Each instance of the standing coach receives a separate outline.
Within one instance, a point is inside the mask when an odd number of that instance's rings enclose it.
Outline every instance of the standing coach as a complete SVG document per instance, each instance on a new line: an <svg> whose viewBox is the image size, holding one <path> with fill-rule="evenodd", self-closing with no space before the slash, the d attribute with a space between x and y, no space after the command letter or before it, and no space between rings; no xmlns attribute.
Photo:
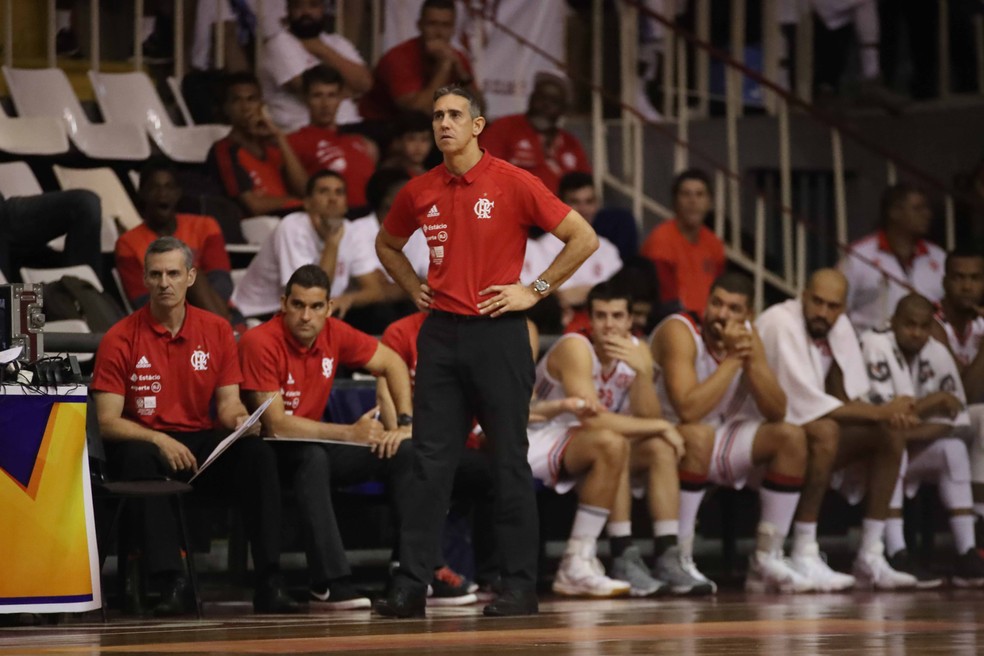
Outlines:
<svg viewBox="0 0 984 656"><path fill-rule="evenodd" d="M535 591L538 548L538 528L533 481L527 458L526 427L534 373L524 312L565 281L598 246L597 236L583 217L558 200L536 177L480 150L477 139L486 124L477 99L466 89L453 86L436 90L432 120L436 143L444 157L444 163L410 182L398 193L377 237L376 248L381 263L421 309L431 311L419 334L413 426L414 474L408 511L401 525L401 563L386 597L377 602L375 611L384 616L407 617L424 615L426 587L432 576L442 525L447 511L453 475L473 419L477 419L493 444L496 503L496 539L500 552L501 594L483 610L491 616L536 614L538 607ZM530 287L519 283L528 230L534 225L552 233L566 244L557 257ZM420 281L401 249L416 229L421 228L429 247L430 262L427 282Z"/></svg>

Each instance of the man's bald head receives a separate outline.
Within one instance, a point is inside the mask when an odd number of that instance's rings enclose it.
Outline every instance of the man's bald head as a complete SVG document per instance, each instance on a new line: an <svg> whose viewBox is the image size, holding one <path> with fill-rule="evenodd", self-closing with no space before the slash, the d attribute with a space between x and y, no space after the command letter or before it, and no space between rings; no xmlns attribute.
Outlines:
<svg viewBox="0 0 984 656"><path fill-rule="evenodd" d="M812 292L817 293L821 293L832 298L838 298L842 303L846 301L848 282L843 273L836 269L832 268L824 268L818 270L811 275L808 282L807 289Z"/></svg>
<svg viewBox="0 0 984 656"><path fill-rule="evenodd" d="M845 307L848 283L844 275L836 269L827 268L818 270L812 274L807 285L802 294L802 300L804 319L808 333L814 339L825 339L833 325L840 317Z"/></svg>
<svg viewBox="0 0 984 656"><path fill-rule="evenodd" d="M931 315L935 313L935 306L925 297L917 293L911 293L901 299L897 303L894 315L896 316L918 314L923 314L927 313Z"/></svg>

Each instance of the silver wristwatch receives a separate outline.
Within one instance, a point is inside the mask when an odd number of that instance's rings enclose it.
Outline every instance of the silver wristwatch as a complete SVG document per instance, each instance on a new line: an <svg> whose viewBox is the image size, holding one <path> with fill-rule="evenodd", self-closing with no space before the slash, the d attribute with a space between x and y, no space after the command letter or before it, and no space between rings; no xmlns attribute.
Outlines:
<svg viewBox="0 0 984 656"><path fill-rule="evenodd" d="M531 284L532 289L540 295L544 296L548 294L551 288L551 284L540 277Z"/></svg>

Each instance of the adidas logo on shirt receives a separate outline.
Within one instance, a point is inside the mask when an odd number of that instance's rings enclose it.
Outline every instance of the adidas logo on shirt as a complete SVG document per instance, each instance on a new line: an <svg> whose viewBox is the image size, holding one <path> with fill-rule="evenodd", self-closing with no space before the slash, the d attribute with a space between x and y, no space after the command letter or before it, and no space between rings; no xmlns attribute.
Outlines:
<svg viewBox="0 0 984 656"><path fill-rule="evenodd" d="M295 384L295 381L291 373L289 371L288 375L287 384L291 385Z"/></svg>
<svg viewBox="0 0 984 656"><path fill-rule="evenodd" d="M136 368L151 368L151 365L146 356L141 356L141 357L136 365Z"/></svg>
<svg viewBox="0 0 984 656"><path fill-rule="evenodd" d="M426 216L429 218L439 217L440 215L439 211L436 205L432 205Z"/></svg>

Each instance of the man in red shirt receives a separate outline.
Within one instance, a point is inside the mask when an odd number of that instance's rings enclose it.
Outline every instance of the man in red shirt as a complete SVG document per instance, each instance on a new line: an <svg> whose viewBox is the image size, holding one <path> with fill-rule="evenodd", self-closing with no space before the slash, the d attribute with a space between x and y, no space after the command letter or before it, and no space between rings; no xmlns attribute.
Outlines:
<svg viewBox="0 0 984 656"><path fill-rule="evenodd" d="M329 318L333 304L329 298L330 280L324 271L314 264L299 267L289 278L281 302L282 311L265 323L245 333L239 348L248 402L255 408L271 396L275 399L261 419L265 435L284 439L277 446L277 455L285 472L289 473L304 523L311 583L310 601L338 610L370 607L370 600L354 591L349 582L350 573L331 500L332 486L350 485L380 478L388 480L400 515L403 490L412 462L409 442L411 409L410 382L406 365L392 350L340 320ZM365 370L386 380L400 418L396 430L384 431L375 407L351 425L322 421L337 370L341 366ZM303 442L290 443L291 438L333 441L322 445Z"/></svg>
<svg viewBox="0 0 984 656"><path fill-rule="evenodd" d="M100 430L106 442L108 460L118 479L141 480L174 475L182 479L190 476L226 435L249 416L239 397L240 371L232 328L221 318L187 304L185 295L197 276L190 249L174 237L163 237L150 244L144 259L145 282L151 294L147 306L123 319L107 332L97 352L92 385ZM237 440L195 483L196 489L237 501L244 512L257 578L254 605L257 612L295 612L298 605L287 595L279 573L281 492L275 458L269 445L253 435ZM173 512L165 498L144 499L136 515L140 520L143 558L149 574L162 585L162 600L154 612L159 615L177 615L188 610L188 582L184 575Z"/></svg>
<svg viewBox="0 0 984 656"><path fill-rule="evenodd" d="M214 217L177 213L175 208L182 192L174 168L166 159L153 159L141 168L139 192L143 223L120 235L115 248L115 260L127 298L134 308L142 307L148 301L149 293L144 281L144 255L148 246L161 236L173 236L188 245L194 255L194 267L201 277L196 278L196 284L188 289L188 300L190 304L231 320L229 301L233 288L230 273L231 266L220 227Z"/></svg>
<svg viewBox="0 0 984 656"><path fill-rule="evenodd" d="M263 104L259 83L253 75L248 73L234 73L227 76L223 102L223 111L233 128L229 135L213 144L207 156L206 167L212 177L229 197L239 202L248 216L282 214L301 207L307 175L286 137L272 121Z"/></svg>
<svg viewBox="0 0 984 656"><path fill-rule="evenodd" d="M348 204L353 216L363 216L366 208L365 185L376 167L376 147L366 138L358 135L338 133L336 122L337 110L343 98L343 80L339 72L322 64L306 70L301 76L303 92L309 109L310 124L289 135L288 140L309 176L323 169L335 171L343 176L346 183Z"/></svg>
<svg viewBox="0 0 984 656"><path fill-rule="evenodd" d="M725 256L723 242L703 224L711 206L711 184L706 173L698 169L689 169L679 174L674 180L671 191L675 218L659 225L647 236L640 253L655 263L663 303L677 301L683 309L702 315L713 281L725 270Z"/></svg>
<svg viewBox="0 0 984 656"><path fill-rule="evenodd" d="M597 237L585 219L558 200L536 177L480 150L477 138L486 124L478 101L466 88L448 87L436 91L432 116L436 141L445 163L410 181L398 194L377 236L376 249L381 263L421 309L431 309L418 338L419 355L415 385L414 475L410 492L412 513L403 517L401 531L401 563L386 598L377 601L376 609L381 615L402 617L423 616L425 593L463 443L462 439L476 417L493 445L496 498L496 543L500 551L501 595L484 609L487 615L524 615L539 612L535 591L538 547L536 508L531 471L526 459L526 427L533 382L533 367L524 312L570 276L598 246ZM519 283L528 231L534 224L566 243L559 255L530 287ZM427 282L421 282L401 248L418 228L423 230L431 255Z"/></svg>
<svg viewBox="0 0 984 656"><path fill-rule="evenodd" d="M559 123L569 107L569 93L566 80L549 73L542 72L537 74L526 114L517 114L500 118L491 123L482 135L481 144L491 154L528 171L540 178L550 191L557 194L561 177L567 173L575 171L591 174L591 166L580 142L573 134L559 127Z"/></svg>
<svg viewBox="0 0 984 656"><path fill-rule="evenodd" d="M471 93L478 94L471 65L466 55L451 45L455 24L455 0L424 0L417 25L421 35L394 46L376 64L373 87L361 99L359 108L363 119L369 122L381 122L394 120L401 110L415 110L430 114L432 107L432 99L436 90L448 84L458 84L469 89Z"/></svg>

